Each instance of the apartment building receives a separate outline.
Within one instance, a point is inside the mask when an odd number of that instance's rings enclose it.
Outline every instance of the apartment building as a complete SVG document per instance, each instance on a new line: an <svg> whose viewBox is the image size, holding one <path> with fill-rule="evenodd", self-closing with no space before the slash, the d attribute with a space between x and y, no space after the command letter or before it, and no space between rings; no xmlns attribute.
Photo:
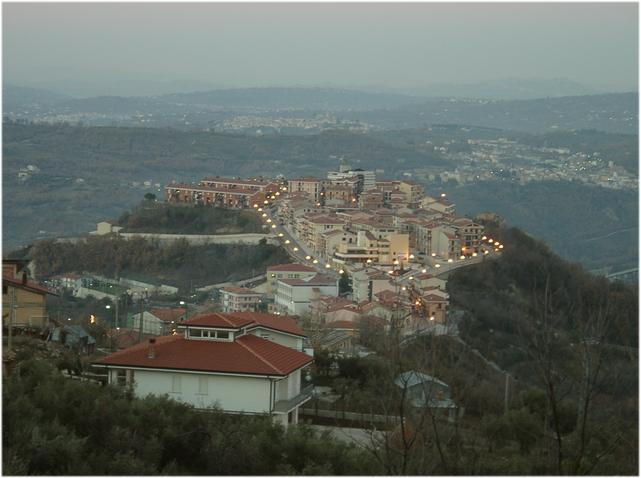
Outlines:
<svg viewBox="0 0 641 478"><path fill-rule="evenodd" d="M277 284L278 280L285 279L303 279L303 280L311 278L317 274L316 270L312 267L297 263L291 263L289 264L281 264L267 267L266 274L266 278L267 284L266 293L271 296L276 295Z"/></svg>
<svg viewBox="0 0 641 478"><path fill-rule="evenodd" d="M309 195L310 198L316 203L320 203L321 199L321 194L323 191L326 181L321 179L310 177L302 177L289 180L288 183L288 190L290 193L303 192Z"/></svg>
<svg viewBox="0 0 641 478"><path fill-rule="evenodd" d="M305 279L281 279L277 281L277 287L274 306L276 311L293 315L307 314L310 310L311 299L323 296L338 296L338 280L330 276L317 273L314 277Z"/></svg>
<svg viewBox="0 0 641 478"><path fill-rule="evenodd" d="M261 302L262 302L263 294L247 288L237 287L226 287L220 290L220 295L222 308L224 313L234 312L257 311Z"/></svg>

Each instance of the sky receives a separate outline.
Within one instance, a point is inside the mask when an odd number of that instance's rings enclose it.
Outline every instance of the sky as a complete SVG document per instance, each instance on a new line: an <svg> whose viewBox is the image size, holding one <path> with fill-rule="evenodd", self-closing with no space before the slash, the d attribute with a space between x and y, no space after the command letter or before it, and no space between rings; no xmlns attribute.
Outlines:
<svg viewBox="0 0 641 478"><path fill-rule="evenodd" d="M225 87L272 86L370 86L400 90L435 84L487 82L500 79L564 78L605 91L636 91L638 82L638 7L636 3L324 3L191 3L3 3L3 76L6 83L49 88L75 95L138 94Z"/></svg>

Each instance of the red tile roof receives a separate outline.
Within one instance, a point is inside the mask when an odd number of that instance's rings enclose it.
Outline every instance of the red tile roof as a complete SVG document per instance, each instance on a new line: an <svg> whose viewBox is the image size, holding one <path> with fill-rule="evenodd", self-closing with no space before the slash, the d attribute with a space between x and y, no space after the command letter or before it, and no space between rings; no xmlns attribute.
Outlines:
<svg viewBox="0 0 641 478"><path fill-rule="evenodd" d="M228 315L243 319L251 319L258 326L304 337L306 336L305 332L298 326L294 318L285 316L254 312L235 312Z"/></svg>
<svg viewBox="0 0 641 478"><path fill-rule="evenodd" d="M35 282L30 281L26 281L24 284L20 278L15 278L3 275L3 285L9 284L15 287L20 288L34 292L40 294L47 294L57 296L59 295L57 293Z"/></svg>
<svg viewBox="0 0 641 478"><path fill-rule="evenodd" d="M178 320L186 314L186 308L152 308L149 312L164 322L169 322Z"/></svg>
<svg viewBox="0 0 641 478"><path fill-rule="evenodd" d="M235 317L230 314L216 313L210 313L208 314L203 314L195 316L181 323L180 326L192 326L217 328L238 329L250 324L254 321L248 318Z"/></svg>
<svg viewBox="0 0 641 478"><path fill-rule="evenodd" d="M241 374L284 376L310 363L313 359L309 355L258 337L248 333L232 342L205 340L189 340L180 335L160 337L156 338L154 359L148 357L149 343L143 343L94 361L96 365L128 366L155 369L163 369Z"/></svg>
<svg viewBox="0 0 641 478"><path fill-rule="evenodd" d="M315 268L296 263L291 263L289 264L283 264L271 266L267 267L267 272L281 272L279 271L288 272L315 272Z"/></svg>

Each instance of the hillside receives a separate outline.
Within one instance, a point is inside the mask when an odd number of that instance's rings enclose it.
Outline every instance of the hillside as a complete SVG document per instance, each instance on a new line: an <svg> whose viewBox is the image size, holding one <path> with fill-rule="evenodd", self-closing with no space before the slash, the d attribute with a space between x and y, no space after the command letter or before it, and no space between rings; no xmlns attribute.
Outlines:
<svg viewBox="0 0 641 478"><path fill-rule="evenodd" d="M511 182L480 182L446 190L449 196L455 202L459 214L473 216L481 212L492 211L503 217L508 223L523 229L533 236L544 240L556 252L565 258L580 262L589 270L610 266L616 271L636 267L638 260L638 200L635 192L614 190L568 182L533 182L523 185Z"/></svg>
<svg viewBox="0 0 641 478"><path fill-rule="evenodd" d="M122 214L119 219L118 224L124 227L123 232L176 234L205 234L210 235L225 234L261 233L265 232L259 217L253 210L238 210L210 207L202 207L180 204L180 205L149 201L142 202L139 206Z"/></svg>
<svg viewBox="0 0 641 478"><path fill-rule="evenodd" d="M158 242L137 238L127 240L115 237L99 236L91 236L76 243L62 243L49 240L37 242L29 252L27 257L34 261L38 279L43 279L56 274L68 272L91 272L114 278L125 276L150 276L164 283L177 286L184 291L210 284L244 279L263 273L267 266L289 262L289 256L282 247L264 244L256 246L215 244L198 246L189 245L186 241L180 240L164 245Z"/></svg>
<svg viewBox="0 0 641 478"><path fill-rule="evenodd" d="M389 169L390 165L402 160L407 165L444 165L437 153L418 152L412 148L395 146L365 135L342 132L329 132L312 136L251 137L210 133L143 128L81 127L65 125L31 125L4 122L3 134L4 248L11 248L38 238L74 235L93 230L96 222L118 216L122 210L133 208L147 191L162 196L162 186L172 181L194 181L213 174L234 176L323 175L338 166L337 157L343 156L356 166ZM18 170L32 164L41 170L24 181L18 180ZM147 180L152 186L143 186Z"/></svg>

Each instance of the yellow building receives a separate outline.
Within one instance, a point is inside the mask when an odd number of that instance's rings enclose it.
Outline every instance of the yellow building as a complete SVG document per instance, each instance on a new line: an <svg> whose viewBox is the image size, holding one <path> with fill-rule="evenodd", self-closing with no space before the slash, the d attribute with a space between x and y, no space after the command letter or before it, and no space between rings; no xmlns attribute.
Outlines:
<svg viewBox="0 0 641 478"><path fill-rule="evenodd" d="M3 261L3 327L8 327L11 322L14 329L21 329L32 328L41 329L48 325L49 317L46 310L45 300L46 295L58 295L48 289L34 282L27 280L26 272L20 273L24 264L19 261Z"/></svg>

